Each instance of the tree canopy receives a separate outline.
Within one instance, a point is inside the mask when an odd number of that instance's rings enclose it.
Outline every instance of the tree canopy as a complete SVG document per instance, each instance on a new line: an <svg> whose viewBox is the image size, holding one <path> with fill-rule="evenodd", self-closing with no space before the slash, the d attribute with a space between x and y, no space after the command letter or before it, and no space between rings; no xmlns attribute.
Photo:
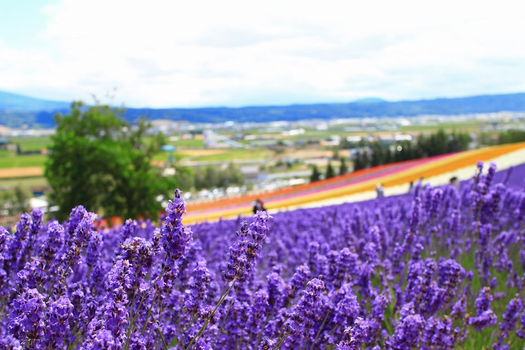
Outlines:
<svg viewBox="0 0 525 350"><path fill-rule="evenodd" d="M341 162L339 170L339 175L346 175L344 174L348 173L348 166L346 162L346 160L343 156L343 158L341 158Z"/></svg>
<svg viewBox="0 0 525 350"><path fill-rule="evenodd" d="M353 157L354 171L371 167L398 162L422 158L467 150L470 142L470 134L462 132L455 132L447 133L440 129L436 133L428 135L420 134L415 142L406 140L397 142L391 145L384 144L380 141L372 141L370 142L362 140L355 144L347 142L343 143L343 148L353 148L357 149Z"/></svg>
<svg viewBox="0 0 525 350"><path fill-rule="evenodd" d="M212 166L202 168L195 172L194 185L197 190L208 188L225 188L231 186L244 184L245 177L240 168L231 162L221 168Z"/></svg>
<svg viewBox="0 0 525 350"><path fill-rule="evenodd" d="M312 173L310 177L310 182L315 182L320 180L321 174L317 166L314 164L312 168Z"/></svg>
<svg viewBox="0 0 525 350"><path fill-rule="evenodd" d="M332 162L329 162L326 170L325 177L327 179L331 178L336 176L335 170L334 169L331 163Z"/></svg>
<svg viewBox="0 0 525 350"><path fill-rule="evenodd" d="M52 189L51 200L60 207L56 217L60 219L66 218L73 206L82 205L90 211L94 211L107 217L122 215L126 218L147 217L156 218L157 214L162 208L156 197L167 194L176 187L175 178L161 177L160 170L150 165L154 155L160 152L165 138L160 134L147 136L148 124L142 118L137 125L132 125L121 117L123 110L104 105L87 106L80 102L74 102L68 114L55 116L56 133L52 138L52 144L45 170L45 175Z"/></svg>

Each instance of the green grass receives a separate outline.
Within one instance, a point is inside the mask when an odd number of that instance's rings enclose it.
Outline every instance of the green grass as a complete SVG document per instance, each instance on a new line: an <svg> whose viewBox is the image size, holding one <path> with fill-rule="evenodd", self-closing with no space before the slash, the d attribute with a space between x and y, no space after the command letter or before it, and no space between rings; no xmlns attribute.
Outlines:
<svg viewBox="0 0 525 350"><path fill-rule="evenodd" d="M168 144L173 146L177 148L179 147L190 148L203 148L204 146L204 140L194 139L189 139L183 140L181 139L177 141L169 141Z"/></svg>
<svg viewBox="0 0 525 350"><path fill-rule="evenodd" d="M252 149L228 149L225 153L219 154L200 156L196 157L192 155L191 159L197 161L210 161L208 162L217 161L230 161L244 159L250 159L265 158L271 156L273 152L263 148L254 148Z"/></svg>
<svg viewBox="0 0 525 350"><path fill-rule="evenodd" d="M27 178L16 178L4 179L0 179L0 187L7 187L11 188L16 187L26 188L39 187L44 187L48 185L48 183L45 177L31 177Z"/></svg>
<svg viewBox="0 0 525 350"><path fill-rule="evenodd" d="M194 161L212 162L217 161L231 161L241 159L260 158L264 158L273 155L272 151L262 148L253 148L251 149L226 149L224 153L218 154L195 156L184 154L184 151L171 153L167 152L164 152L155 156L153 160L167 160L170 155L172 155L178 159L188 159Z"/></svg>
<svg viewBox="0 0 525 350"><path fill-rule="evenodd" d="M400 131L405 132L436 132L440 129L447 131L454 131L452 130L460 131L478 131L482 124L478 121L471 121L473 122L457 123L439 123L427 125L414 125L404 126L400 128Z"/></svg>
<svg viewBox="0 0 525 350"><path fill-rule="evenodd" d="M482 283L478 274L478 270L475 266L475 259L474 252L482 250L478 244L474 242L469 253L464 252L456 259L466 271L470 270L475 274L471 283L471 291L468 302L467 312L474 316L476 312L474 307L474 303L481 289ZM500 332L497 325L485 328L481 331L476 331L473 326L468 326L469 333L465 341L458 349L466 350L483 349L492 349L491 345L496 339ZM508 288L505 284L508 274L506 271L498 272L493 266L491 269L491 278L496 277L498 284L496 288L491 290L491 294L498 292L507 292L506 296L499 300L493 300L491 304L491 308L498 316L498 322L502 322L502 316L506 310L508 303L519 291L516 287L512 288ZM522 267L519 261L519 247L515 246L511 246L508 252L508 256L514 261L514 270L521 276L523 273ZM523 349L525 345L525 339L519 339L512 331L507 341L510 341L509 349ZM437 247L438 256L445 256L449 249L441 245L440 247L435 240L432 246ZM460 291L468 281L464 281ZM519 329L519 319L517 326ZM497 257L492 258L497 260Z"/></svg>
<svg viewBox="0 0 525 350"><path fill-rule="evenodd" d="M46 136L41 137L12 137L8 138L8 143L19 144L22 151L36 151L44 149L50 147L52 143L50 137Z"/></svg>
<svg viewBox="0 0 525 350"><path fill-rule="evenodd" d="M26 156L0 157L0 168L10 168L25 167L40 166L44 166L47 156L43 155L28 155Z"/></svg>

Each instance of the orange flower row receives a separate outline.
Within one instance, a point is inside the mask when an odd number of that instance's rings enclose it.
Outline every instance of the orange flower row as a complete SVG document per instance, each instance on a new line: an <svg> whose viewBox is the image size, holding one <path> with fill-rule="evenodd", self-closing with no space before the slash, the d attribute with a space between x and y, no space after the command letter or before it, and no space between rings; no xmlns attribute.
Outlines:
<svg viewBox="0 0 525 350"><path fill-rule="evenodd" d="M385 188L401 185L418 179L422 177L429 178L434 176L453 172L459 169L475 165L477 161L488 161L514 151L525 148L525 143L492 147L459 153L446 157L442 157L434 161L407 168L403 167L399 172L389 173L384 176L355 183L350 183L346 186L318 191L291 198L285 198L269 203L266 209L283 209L300 206L309 203L342 197L362 192L373 191L377 183L382 182ZM201 212L204 208L196 211L194 206L188 208L188 215L185 219L185 223L193 223L205 220L215 220L222 217L227 218L250 214L252 209L250 202L234 208L229 209L223 207L227 203L233 203L240 204L240 198L233 198L228 201L219 201L210 203L212 207L225 209L214 212ZM349 175L361 176L375 172L377 168L373 168L360 172L356 172ZM284 191L275 191L282 194L299 191L299 188L289 188ZM327 183L337 183L337 179L323 180L323 185ZM243 201L248 200L257 196L243 196ZM304 185L301 189L312 188L320 185L312 186ZM345 180L354 177L345 175ZM390 166L383 166L384 170Z"/></svg>

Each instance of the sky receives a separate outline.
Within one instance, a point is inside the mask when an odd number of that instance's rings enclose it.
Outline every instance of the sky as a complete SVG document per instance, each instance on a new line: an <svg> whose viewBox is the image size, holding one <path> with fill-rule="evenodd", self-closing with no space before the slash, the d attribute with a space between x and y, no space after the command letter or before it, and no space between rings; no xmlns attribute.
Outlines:
<svg viewBox="0 0 525 350"><path fill-rule="evenodd" d="M521 92L525 92L525 5L520 1L450 0L430 1L413 0L323 1L267 0L263 1L95 0L0 0L0 90L23 94L39 98L63 101L81 100L92 102L92 96L130 107L183 107L273 105L343 102L372 97L393 101Z"/></svg>

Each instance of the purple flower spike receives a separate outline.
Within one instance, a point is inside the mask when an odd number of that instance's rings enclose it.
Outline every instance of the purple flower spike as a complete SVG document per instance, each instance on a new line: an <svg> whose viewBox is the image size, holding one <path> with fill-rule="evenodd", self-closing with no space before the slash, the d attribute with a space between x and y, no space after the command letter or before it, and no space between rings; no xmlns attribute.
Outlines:
<svg viewBox="0 0 525 350"><path fill-rule="evenodd" d="M486 327L494 325L497 323L497 317L494 313L490 308L490 305L493 298L490 292L490 288L486 287L483 288L475 302L475 306L477 314L477 316L469 319L469 324L474 326L478 331Z"/></svg>
<svg viewBox="0 0 525 350"><path fill-rule="evenodd" d="M34 344L44 336L44 331L45 327L43 311L46 306L43 296L35 289L26 289L19 297L14 300L11 311L11 315L9 323L9 330L14 336L25 344Z"/></svg>
<svg viewBox="0 0 525 350"><path fill-rule="evenodd" d="M182 223L182 216L186 213L184 199L181 198L181 190L175 190L175 197L173 201L170 201L166 210L166 220L162 228L161 235L161 242L168 257L173 261L177 260L185 254L193 235L191 229L183 226Z"/></svg>

